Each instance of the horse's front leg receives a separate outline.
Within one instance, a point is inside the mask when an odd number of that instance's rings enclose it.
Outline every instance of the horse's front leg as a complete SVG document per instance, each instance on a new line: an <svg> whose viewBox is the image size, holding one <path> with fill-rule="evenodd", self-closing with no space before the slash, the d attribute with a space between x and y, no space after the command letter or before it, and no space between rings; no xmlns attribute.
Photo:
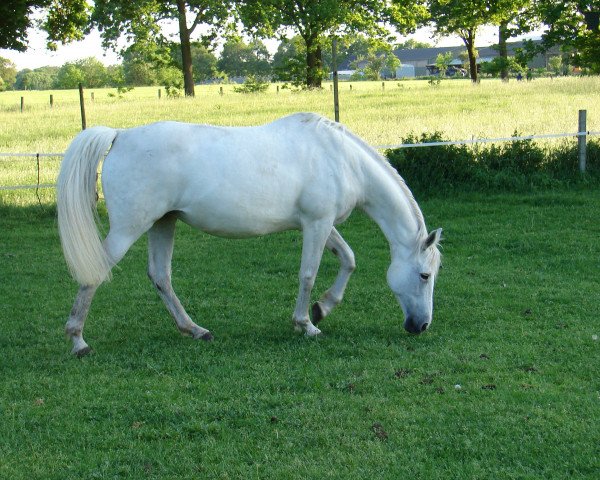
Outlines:
<svg viewBox="0 0 600 480"><path fill-rule="evenodd" d="M354 253L336 229L333 227L325 245L340 261L340 269L335 280L333 285L327 290L321 299L312 306L312 321L314 325L319 322L332 311L335 306L341 302L350 277L355 269L355 262Z"/></svg>
<svg viewBox="0 0 600 480"><path fill-rule="evenodd" d="M322 256L323 250L332 228L332 222L326 221L318 221L307 224L303 227L303 241L301 265L299 275L299 292L293 317L294 326L297 331L304 331L307 336L315 336L322 332L314 326L309 317L309 311L310 297L318 271Z"/></svg>

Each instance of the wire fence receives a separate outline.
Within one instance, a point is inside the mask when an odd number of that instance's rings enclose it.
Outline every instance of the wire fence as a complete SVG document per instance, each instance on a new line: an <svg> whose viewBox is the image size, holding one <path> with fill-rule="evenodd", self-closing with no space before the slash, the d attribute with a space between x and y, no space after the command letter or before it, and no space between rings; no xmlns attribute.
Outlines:
<svg viewBox="0 0 600 480"><path fill-rule="evenodd" d="M565 138L586 138L590 136L596 136L600 135L600 131L582 131L574 133L561 133L519 136L492 138L475 138L457 141L446 141L423 143L417 143L386 145L375 145L374 149L381 150L408 148L432 147L455 145L466 145L534 140L539 140ZM36 189L36 193L40 188L55 188L55 184L40 182L41 166L40 159L48 157L62 157L65 153L22 153L0 152L0 161L7 157L14 158L36 158L36 164L37 183L33 184L19 185L0 185L0 191L7 190L13 190Z"/></svg>

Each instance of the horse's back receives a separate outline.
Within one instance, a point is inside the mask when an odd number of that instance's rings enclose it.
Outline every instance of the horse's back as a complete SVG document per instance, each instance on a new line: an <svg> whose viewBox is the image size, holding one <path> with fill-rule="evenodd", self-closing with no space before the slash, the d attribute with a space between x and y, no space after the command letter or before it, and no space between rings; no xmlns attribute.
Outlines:
<svg viewBox="0 0 600 480"><path fill-rule="evenodd" d="M184 220L206 231L224 235L245 236L301 227L303 216L341 216L356 203L356 189L347 166L340 159L340 152L325 128L321 134L318 125L320 117L309 114L297 114L266 125L255 127L220 127L172 122L162 122L120 131L105 161L103 173L103 185L110 214L112 197L131 204L131 209L147 208L149 203L157 206L155 216L169 211L179 211Z"/></svg>

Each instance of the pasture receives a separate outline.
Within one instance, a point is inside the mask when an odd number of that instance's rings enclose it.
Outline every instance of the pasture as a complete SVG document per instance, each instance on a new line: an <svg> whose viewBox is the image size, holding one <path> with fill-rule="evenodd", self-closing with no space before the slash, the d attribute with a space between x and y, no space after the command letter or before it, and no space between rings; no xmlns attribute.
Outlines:
<svg viewBox="0 0 600 480"><path fill-rule="evenodd" d="M53 189L45 189L39 206L32 191L0 191L0 478L20 479L139 478L172 479L385 478L462 479L466 478L527 479L597 478L600 467L600 341L599 220L600 190L591 186L573 191L556 190L526 195L463 193L455 197L418 199L429 228L444 227L443 265L436 287L434 322L430 330L417 338L402 329L402 314L384 279L390 256L387 242L374 223L358 211L339 229L356 254L357 266L342 304L320 325L324 335L311 340L293 332L291 319L297 288L301 238L297 231L249 240L223 240L199 233L180 223L177 229L172 284L192 317L216 336L210 344L181 337L146 276L146 238L140 239L114 271L114 279L98 290L86 326L86 339L96 352L82 359L73 358L62 331L76 291L59 249ZM372 144L395 143L405 133L441 130L453 138L554 132L575 130L577 108L588 108L588 129L599 130L600 92L598 78L543 80L519 84L444 82L437 90L422 82L375 84L357 84L342 95L342 120ZM237 125L261 123L294 111L314 111L332 116L329 92L272 92L262 95L218 94L218 87L202 87L195 99L156 99L156 89L136 89L118 100L99 90L88 108L88 125L128 126L163 119ZM18 92L0 93L0 150L62 152L81 126L76 96L61 101L56 91L54 109L46 105L48 92L26 94L26 111L19 113ZM0 185L31 182L30 160L0 160ZM337 271L336 258L326 252L313 295L315 299L330 285ZM59 161L46 161L42 173L52 182Z"/></svg>

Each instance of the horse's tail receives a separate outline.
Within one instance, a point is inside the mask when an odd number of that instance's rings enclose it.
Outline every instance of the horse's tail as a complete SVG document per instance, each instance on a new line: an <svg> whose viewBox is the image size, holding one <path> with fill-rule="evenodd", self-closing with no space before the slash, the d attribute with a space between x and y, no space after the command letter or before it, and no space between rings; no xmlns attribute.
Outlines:
<svg viewBox="0 0 600 480"><path fill-rule="evenodd" d="M98 285L110 277L112 262L103 246L96 222L97 214L96 208L97 196L96 186L97 182L97 169L99 163L111 146L117 134L116 130L105 127L95 127L83 131L75 138L68 148L62 162L57 182L57 203L59 232L64 255L70 271L75 280L81 285Z"/></svg>

